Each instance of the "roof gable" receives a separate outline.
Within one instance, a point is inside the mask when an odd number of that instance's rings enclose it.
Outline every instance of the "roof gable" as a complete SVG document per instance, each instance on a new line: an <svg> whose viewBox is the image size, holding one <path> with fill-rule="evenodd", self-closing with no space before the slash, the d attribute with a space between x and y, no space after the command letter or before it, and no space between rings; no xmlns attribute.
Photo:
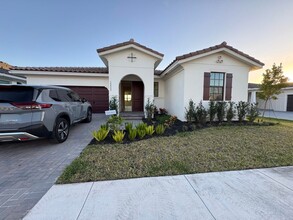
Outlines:
<svg viewBox="0 0 293 220"><path fill-rule="evenodd" d="M135 46L139 48L147 51L158 56L162 57L165 55L161 53L145 46L138 43L133 40L135 39L131 39L128 41L124 42L109 46L98 49L97 48L97 52L100 54L103 54L105 52L111 52L112 50L121 48L124 49L124 47L131 46Z"/></svg>
<svg viewBox="0 0 293 220"><path fill-rule="evenodd" d="M235 56L239 59L248 63L252 66L254 66L258 68L263 68L261 67L265 64L255 58L241 51L240 51L224 42L223 43L207 48L178 56L163 70L161 74L165 73L166 72L171 69L171 67L176 65L177 63L181 63L186 62L190 60L195 59L212 54L220 52L224 52L230 55Z"/></svg>
<svg viewBox="0 0 293 220"><path fill-rule="evenodd" d="M98 49L97 50L98 53L100 57L106 66L108 66L108 61L106 57L106 55L107 55L122 51L130 48L135 49L149 55L153 57L157 60L155 63L155 68L157 67L162 60L164 55L164 54L161 53L145 46L138 43L133 40L135 39L131 39L128 41L124 42L109 46Z"/></svg>

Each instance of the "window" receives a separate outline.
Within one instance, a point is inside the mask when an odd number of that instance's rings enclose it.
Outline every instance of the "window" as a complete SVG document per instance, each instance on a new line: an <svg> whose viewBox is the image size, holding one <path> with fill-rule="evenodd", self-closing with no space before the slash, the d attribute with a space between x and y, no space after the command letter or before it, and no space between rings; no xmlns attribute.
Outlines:
<svg viewBox="0 0 293 220"><path fill-rule="evenodd" d="M209 99L212 100L217 101L221 101L223 100L224 86L224 73L212 72L211 71L210 78L210 89L209 93L210 95Z"/></svg>
<svg viewBox="0 0 293 220"><path fill-rule="evenodd" d="M31 102L33 99L34 92L34 88L30 87L26 87L8 86L0 86L0 102Z"/></svg>
<svg viewBox="0 0 293 220"><path fill-rule="evenodd" d="M61 101L58 96L57 93L57 91L55 90L50 90L49 95L49 97L55 101Z"/></svg>
<svg viewBox="0 0 293 220"><path fill-rule="evenodd" d="M69 91L61 89L58 89L57 91L59 99L63 102L70 102L74 100L70 100L72 99L68 96L68 93Z"/></svg>
<svg viewBox="0 0 293 220"><path fill-rule="evenodd" d="M77 93L73 92L69 92L68 95L71 99L72 101L77 102L81 101L81 99Z"/></svg>
<svg viewBox="0 0 293 220"><path fill-rule="evenodd" d="M154 82L154 97L159 97L159 82Z"/></svg>

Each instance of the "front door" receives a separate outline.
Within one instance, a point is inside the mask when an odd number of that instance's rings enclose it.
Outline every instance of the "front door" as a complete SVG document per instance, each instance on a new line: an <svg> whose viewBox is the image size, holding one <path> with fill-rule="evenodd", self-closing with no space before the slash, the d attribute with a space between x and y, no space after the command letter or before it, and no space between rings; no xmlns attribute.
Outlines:
<svg viewBox="0 0 293 220"><path fill-rule="evenodd" d="M137 112L139 112L143 111L143 107L144 93L144 87L143 82L137 81L133 81L132 84L132 111Z"/></svg>

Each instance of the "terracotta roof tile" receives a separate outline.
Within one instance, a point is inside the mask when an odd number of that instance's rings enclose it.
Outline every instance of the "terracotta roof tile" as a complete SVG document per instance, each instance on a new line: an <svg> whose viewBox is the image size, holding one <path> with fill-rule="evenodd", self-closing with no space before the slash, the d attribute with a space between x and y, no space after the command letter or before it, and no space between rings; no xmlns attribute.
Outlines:
<svg viewBox="0 0 293 220"><path fill-rule="evenodd" d="M26 67L12 66L10 70L29 71L35 71L54 72L67 72L86 73L91 73L108 74L108 68L104 67ZM154 75L160 75L162 71L163 70L155 70L154 73ZM6 70L2 70L4 71L8 73L8 71Z"/></svg>
<svg viewBox="0 0 293 220"><path fill-rule="evenodd" d="M38 71L57 72L68 72L85 73L102 73L106 74L108 73L108 69L105 67L24 67L15 66L11 67L11 70L30 71Z"/></svg>
<svg viewBox="0 0 293 220"><path fill-rule="evenodd" d="M110 50L125 46L133 44L134 45L151 52L163 57L165 55L161 53L145 46L140 44L136 42L132 39L131 39L128 41L124 42L109 46L98 49L97 50L98 54L99 53Z"/></svg>

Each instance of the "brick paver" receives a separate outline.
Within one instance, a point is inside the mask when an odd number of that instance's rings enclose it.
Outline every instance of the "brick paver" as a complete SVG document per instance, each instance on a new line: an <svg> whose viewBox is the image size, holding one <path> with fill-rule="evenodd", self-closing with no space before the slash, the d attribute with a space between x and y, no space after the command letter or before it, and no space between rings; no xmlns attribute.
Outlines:
<svg viewBox="0 0 293 220"><path fill-rule="evenodd" d="M105 122L105 116L102 114L95 114L93 117L93 121L89 124L83 122L72 127L70 135L67 141L61 144L53 144L47 139L18 143L0 143L0 219L22 219L26 214L42 197L55 182L62 172L65 167L75 158L76 158L92 139L91 132Z"/></svg>

